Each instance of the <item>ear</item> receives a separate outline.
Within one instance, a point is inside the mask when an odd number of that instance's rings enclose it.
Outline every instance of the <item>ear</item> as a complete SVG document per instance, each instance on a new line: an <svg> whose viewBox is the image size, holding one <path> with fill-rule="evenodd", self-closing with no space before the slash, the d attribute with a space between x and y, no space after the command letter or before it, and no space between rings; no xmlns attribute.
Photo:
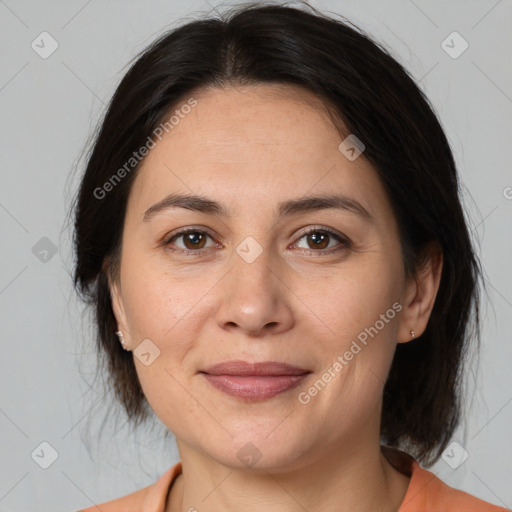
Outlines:
<svg viewBox="0 0 512 512"><path fill-rule="evenodd" d="M128 327L127 318L125 310L120 281L119 279L113 277L108 266L108 261L104 266L104 270L107 277L109 290L110 293L112 309L117 323L118 328L123 334L126 340L128 341Z"/></svg>
<svg viewBox="0 0 512 512"><path fill-rule="evenodd" d="M429 244L426 249L421 264L417 269L417 273L416 277L409 280L406 286L405 300L404 304L403 312L400 317L400 323L398 333L398 343L404 343L412 340L411 329L415 333L414 338L421 336L425 330L433 308L440 283L443 264L443 257L442 250L438 242Z"/></svg>

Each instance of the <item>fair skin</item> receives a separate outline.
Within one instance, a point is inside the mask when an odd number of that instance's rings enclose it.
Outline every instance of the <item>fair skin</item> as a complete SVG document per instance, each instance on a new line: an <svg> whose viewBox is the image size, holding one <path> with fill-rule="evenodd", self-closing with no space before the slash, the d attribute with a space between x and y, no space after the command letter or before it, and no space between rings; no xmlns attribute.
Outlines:
<svg viewBox="0 0 512 512"><path fill-rule="evenodd" d="M176 437L183 470L170 491L166 512L192 510L217 512L229 510L291 512L306 511L398 511L410 479L393 468L380 452L380 418L383 388L397 343L410 342L412 328L419 337L426 327L439 285L442 258L435 252L415 279L406 279L401 254L399 230L386 194L371 164L362 156L350 162L337 148L343 139L314 95L292 86L262 85L197 91L197 106L155 145L143 162L130 192L124 226L119 281L110 281L115 317L131 351L147 338L160 349L160 355L147 367L134 357L138 377L152 409ZM207 366L231 359L286 362L312 371L299 387L262 401L245 401L218 391L199 372ZM308 390L366 328L371 326L397 302L403 307L338 374L305 405L298 400L299 393ZM294 213L278 219L278 203L294 199L330 194L343 195L363 205L371 219L351 210L333 208ZM160 211L145 221L146 210L170 194L197 194L221 203L232 215L227 217L175 207ZM263 252L250 264L235 251L246 237L253 237ZM314 226L317 234L328 228L351 241L348 247L331 234L320 248L303 231ZM255 446L262 457L250 468L237 455L248 442ZM165 244L174 233L189 225L206 234L195 245L182 235ZM196 251L198 255L180 254L180 250Z"/></svg>

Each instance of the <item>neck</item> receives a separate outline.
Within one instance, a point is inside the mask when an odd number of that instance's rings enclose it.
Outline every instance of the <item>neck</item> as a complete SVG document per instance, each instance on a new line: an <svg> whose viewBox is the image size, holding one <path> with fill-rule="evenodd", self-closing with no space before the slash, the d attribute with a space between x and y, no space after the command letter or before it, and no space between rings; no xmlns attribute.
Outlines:
<svg viewBox="0 0 512 512"><path fill-rule="evenodd" d="M268 470L244 469L227 467L181 443L180 450L183 471L172 487L166 512L207 510L211 512L223 512L227 510L244 510L248 512L261 512L271 510L278 512L316 511L331 512L341 512L357 510L361 512L397 512L403 500L410 479L393 468L382 454L378 443L371 447L355 445L343 450L330 450L299 466Z"/></svg>

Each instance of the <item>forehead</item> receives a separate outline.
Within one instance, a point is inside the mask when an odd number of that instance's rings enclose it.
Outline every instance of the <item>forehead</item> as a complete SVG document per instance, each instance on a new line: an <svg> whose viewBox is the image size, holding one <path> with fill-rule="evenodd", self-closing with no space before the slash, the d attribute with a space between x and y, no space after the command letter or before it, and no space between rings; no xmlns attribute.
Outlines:
<svg viewBox="0 0 512 512"><path fill-rule="evenodd" d="M372 166L362 156L350 162L337 148L345 135L340 134L324 104L313 94L299 87L278 85L259 85L198 91L174 106L174 113L192 97L197 102L193 108L184 109L169 132L164 134L145 158L137 172L131 199L139 211L172 192L187 192L215 198L224 203L238 203L239 207L254 207L254 200L280 202L310 193L323 194L337 191L362 202L365 195L369 210L387 206L383 190Z"/></svg>
<svg viewBox="0 0 512 512"><path fill-rule="evenodd" d="M250 86L203 90L193 97L198 104L179 120L169 133L164 136L168 144L159 144L147 159L147 163L162 156L167 156L179 146L179 155L195 161L212 160L227 163L243 162L248 163L248 155L263 160L275 159L283 150L290 151L277 160L286 158L301 160L306 157L309 161L323 158L317 151L322 148L323 153L334 145L335 150L339 136L323 103L310 92L294 86L272 85ZM300 153L296 152L303 140L308 140L310 144L302 147ZM181 103L174 110L180 110Z"/></svg>

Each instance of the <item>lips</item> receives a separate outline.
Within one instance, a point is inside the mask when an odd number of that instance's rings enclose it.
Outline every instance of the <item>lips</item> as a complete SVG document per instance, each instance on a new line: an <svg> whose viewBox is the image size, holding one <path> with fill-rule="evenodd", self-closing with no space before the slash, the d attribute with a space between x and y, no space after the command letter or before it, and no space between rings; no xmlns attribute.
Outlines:
<svg viewBox="0 0 512 512"><path fill-rule="evenodd" d="M202 372L212 375L254 376L292 376L301 375L310 371L284 363L270 361L258 362L252 363L240 360L233 360L220 363L212 366Z"/></svg>
<svg viewBox="0 0 512 512"><path fill-rule="evenodd" d="M267 399L289 390L297 386L312 372L286 363L270 361L252 363L240 360L223 362L212 366L200 372L215 388L237 398L251 401Z"/></svg>

